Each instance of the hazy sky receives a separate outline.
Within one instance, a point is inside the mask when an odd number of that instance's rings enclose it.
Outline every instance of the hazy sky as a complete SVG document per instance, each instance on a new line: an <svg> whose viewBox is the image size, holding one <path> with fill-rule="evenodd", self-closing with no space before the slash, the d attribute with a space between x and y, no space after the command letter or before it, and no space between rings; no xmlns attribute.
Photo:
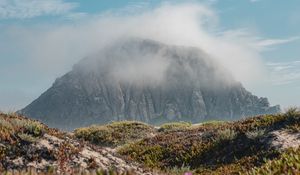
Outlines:
<svg viewBox="0 0 300 175"><path fill-rule="evenodd" d="M241 81L247 89L256 95L269 98L271 104L279 104L284 107L291 106L300 106L300 0L221 0L183 1L166 1L152 0L138 1L124 0L120 1L52 0L0 0L0 110L17 110L28 104L51 86L55 79L70 70L73 64L85 56L97 51L100 45L105 45L106 41L129 33L133 36L145 37L158 40L171 44L197 46L218 59L227 69L231 70L237 80Z"/></svg>

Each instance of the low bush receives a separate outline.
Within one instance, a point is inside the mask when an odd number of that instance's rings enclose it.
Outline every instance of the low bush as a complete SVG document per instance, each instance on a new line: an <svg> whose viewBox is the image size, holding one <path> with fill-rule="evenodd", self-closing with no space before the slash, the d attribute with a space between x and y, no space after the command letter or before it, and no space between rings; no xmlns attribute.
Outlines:
<svg viewBox="0 0 300 175"><path fill-rule="evenodd" d="M20 133L16 135L23 141L30 143L35 143L38 139L35 137L34 137L31 135L24 133Z"/></svg>
<svg viewBox="0 0 300 175"><path fill-rule="evenodd" d="M232 139L236 138L237 134L234 130L227 128L229 129L219 130L217 131L217 135L216 140L222 140L220 141L225 140L234 140Z"/></svg>
<svg viewBox="0 0 300 175"><path fill-rule="evenodd" d="M45 133L49 133L54 134L59 133L57 130L48 128L47 126L34 120L31 120L27 118L14 113L6 114L0 112L0 171L4 161L9 157L14 157L24 155L27 147L31 144L36 143ZM5 165L6 167L9 165Z"/></svg>
<svg viewBox="0 0 300 175"><path fill-rule="evenodd" d="M118 149L118 152L123 155L132 160L136 160L145 164L150 167L154 167L158 168L169 169L173 167L180 167L183 165L191 165L192 161L197 157L212 147L215 143L215 138L216 136L212 133L206 135L202 134L198 134L193 130L183 130L185 131L163 132L153 137L144 139L138 142L132 143ZM206 136L210 134L210 138Z"/></svg>
<svg viewBox="0 0 300 175"><path fill-rule="evenodd" d="M34 121L29 121L25 123L24 128L24 132L32 135L36 137L42 136L45 132L45 128L41 123Z"/></svg>
<svg viewBox="0 0 300 175"><path fill-rule="evenodd" d="M255 140L253 139L261 138L266 132L266 130L264 129L254 129L256 130L248 131L244 134L248 137L247 138L251 139Z"/></svg>
<svg viewBox="0 0 300 175"><path fill-rule="evenodd" d="M245 173L248 175L267 174L276 174L281 175L279 174L291 175L295 175L300 174L300 148L296 149L297 150L291 149L289 150L284 153L277 158L273 160L268 160L263 166L259 167L252 168L249 172Z"/></svg>
<svg viewBox="0 0 300 175"><path fill-rule="evenodd" d="M30 120L26 118L13 113L7 114L0 113L0 137L1 141L8 141L13 142L14 139L19 138L25 138L23 139L34 140L29 138L30 137L40 137L46 132L50 132L51 129L37 121L33 120ZM20 137L16 137L19 136L20 134Z"/></svg>
<svg viewBox="0 0 300 175"><path fill-rule="evenodd" d="M133 121L121 121L119 122L113 122L109 124L105 125L95 125L88 127L76 129L74 132L76 137L79 138L86 140L98 145L107 146L116 146L139 140L152 135L155 131L154 127L151 126L144 123Z"/></svg>

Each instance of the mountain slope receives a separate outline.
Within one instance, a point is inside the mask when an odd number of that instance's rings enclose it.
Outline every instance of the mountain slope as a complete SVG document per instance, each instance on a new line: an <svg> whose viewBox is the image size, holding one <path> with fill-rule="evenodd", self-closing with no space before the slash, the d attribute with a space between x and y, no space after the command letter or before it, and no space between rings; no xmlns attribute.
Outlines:
<svg viewBox="0 0 300 175"><path fill-rule="evenodd" d="M69 129L94 123L105 123L114 120L137 120L152 123L160 123L168 121L181 120L196 122L213 119L231 120L246 116L268 113L274 113L280 111L278 106L270 107L267 98L259 98L244 89L242 85L234 80L228 71L223 68L207 55L197 48L165 45L151 40L127 39L111 45L96 54L82 60L74 66L72 71L57 79L51 87L37 99L23 109L21 113L44 122L54 127Z"/></svg>

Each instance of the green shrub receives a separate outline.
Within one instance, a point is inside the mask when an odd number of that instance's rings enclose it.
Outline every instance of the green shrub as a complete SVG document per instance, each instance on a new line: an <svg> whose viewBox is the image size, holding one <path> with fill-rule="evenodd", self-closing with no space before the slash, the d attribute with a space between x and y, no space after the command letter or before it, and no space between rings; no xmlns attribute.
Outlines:
<svg viewBox="0 0 300 175"><path fill-rule="evenodd" d="M186 129L192 126L193 125L189 122L185 122L181 121L183 122L178 122L166 123L160 126L159 131L160 132L169 131L173 131Z"/></svg>
<svg viewBox="0 0 300 175"><path fill-rule="evenodd" d="M300 174L300 149L298 148L297 150L293 150L293 149L287 151L281 155L280 156L279 158L272 160L267 161L263 166L254 168L252 169L247 173L245 174L249 175L266 174L282 175L280 174L291 175L295 175Z"/></svg>
<svg viewBox="0 0 300 175"><path fill-rule="evenodd" d="M25 133L30 134L36 137L41 136L44 134L45 130L45 126L38 122L33 120L24 119L20 118L13 118L12 117L11 122L14 128L20 132L21 132Z"/></svg>
<svg viewBox="0 0 300 175"><path fill-rule="evenodd" d="M9 130L13 129L12 125L6 118L2 117L0 117L0 128L2 128L9 129Z"/></svg>
<svg viewBox="0 0 300 175"><path fill-rule="evenodd" d="M215 143L212 137L205 137L196 130L185 130L178 132L162 132L154 137L144 139L138 142L133 143L128 146L122 147L117 151L121 154L131 159L141 162L150 167L154 167L166 169L166 168L179 167L183 165L191 165L191 163L203 153L212 147Z"/></svg>
<svg viewBox="0 0 300 175"><path fill-rule="evenodd" d="M287 128L287 130L290 132L295 133L300 132L300 123L296 123L292 125L289 125Z"/></svg>
<svg viewBox="0 0 300 175"><path fill-rule="evenodd" d="M30 143L35 143L38 139L35 137L34 137L31 135L24 133L20 133L18 134L17 134L19 138L23 141Z"/></svg>
<svg viewBox="0 0 300 175"><path fill-rule="evenodd" d="M36 137L41 136L44 134L45 130L44 126L40 123L35 121L30 121L26 122L24 126L25 132L32 135Z"/></svg>
<svg viewBox="0 0 300 175"><path fill-rule="evenodd" d="M225 121L215 120L210 120L208 121L203 122L200 124L205 125L217 125L215 126L220 125L227 123Z"/></svg>
<svg viewBox="0 0 300 175"><path fill-rule="evenodd" d="M14 132L14 129L12 125L6 118L6 117L1 116L0 119L0 135L1 141L8 140L12 139L11 138L11 136Z"/></svg>
<svg viewBox="0 0 300 175"><path fill-rule="evenodd" d="M255 140L254 139L262 137L266 132L266 129L258 129L257 127L257 129L250 131L249 131L244 134L248 137L247 138L251 139Z"/></svg>
<svg viewBox="0 0 300 175"><path fill-rule="evenodd" d="M299 117L300 113L300 109L296 107L292 107L288 109L287 110L285 113L285 115L289 117L293 117L298 115Z"/></svg>
<svg viewBox="0 0 300 175"><path fill-rule="evenodd" d="M143 142L138 142L142 144L129 144L122 147L118 150L118 152L124 155L129 155L130 159L138 160L138 161L142 162L146 165L150 167L159 167L158 164L163 158L164 153L165 155L165 149L159 145L144 146L142 143Z"/></svg>
<svg viewBox="0 0 300 175"><path fill-rule="evenodd" d="M140 139L150 136L154 133L154 129L153 127L143 123L134 121L123 121L119 122L113 122L107 125L101 125L99 126L95 125L88 127L76 129L74 132L76 137L79 138L89 141L95 144L106 146L116 146L120 145L139 140Z"/></svg>
<svg viewBox="0 0 300 175"><path fill-rule="evenodd" d="M234 130L230 129L223 129L225 130L221 130L217 131L217 135L216 139L219 140L234 140L232 139L236 138L237 134Z"/></svg>

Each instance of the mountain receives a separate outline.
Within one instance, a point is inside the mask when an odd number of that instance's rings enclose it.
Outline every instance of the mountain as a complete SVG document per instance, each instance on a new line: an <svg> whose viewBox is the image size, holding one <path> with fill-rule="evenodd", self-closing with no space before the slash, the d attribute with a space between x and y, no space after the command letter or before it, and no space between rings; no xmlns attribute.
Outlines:
<svg viewBox="0 0 300 175"><path fill-rule="evenodd" d="M166 45L152 40L136 39L126 39L107 46L95 54L83 59L74 66L72 70L56 80L50 88L30 104L19 112L32 118L41 120L50 126L66 129L70 129L95 123L106 123L113 120L137 120L156 124L168 121L181 120L195 122L216 119L231 120L253 115L279 112L279 106L270 107L267 98L260 98L250 93L238 82L232 77L229 71L225 69L212 58L198 48Z"/></svg>

